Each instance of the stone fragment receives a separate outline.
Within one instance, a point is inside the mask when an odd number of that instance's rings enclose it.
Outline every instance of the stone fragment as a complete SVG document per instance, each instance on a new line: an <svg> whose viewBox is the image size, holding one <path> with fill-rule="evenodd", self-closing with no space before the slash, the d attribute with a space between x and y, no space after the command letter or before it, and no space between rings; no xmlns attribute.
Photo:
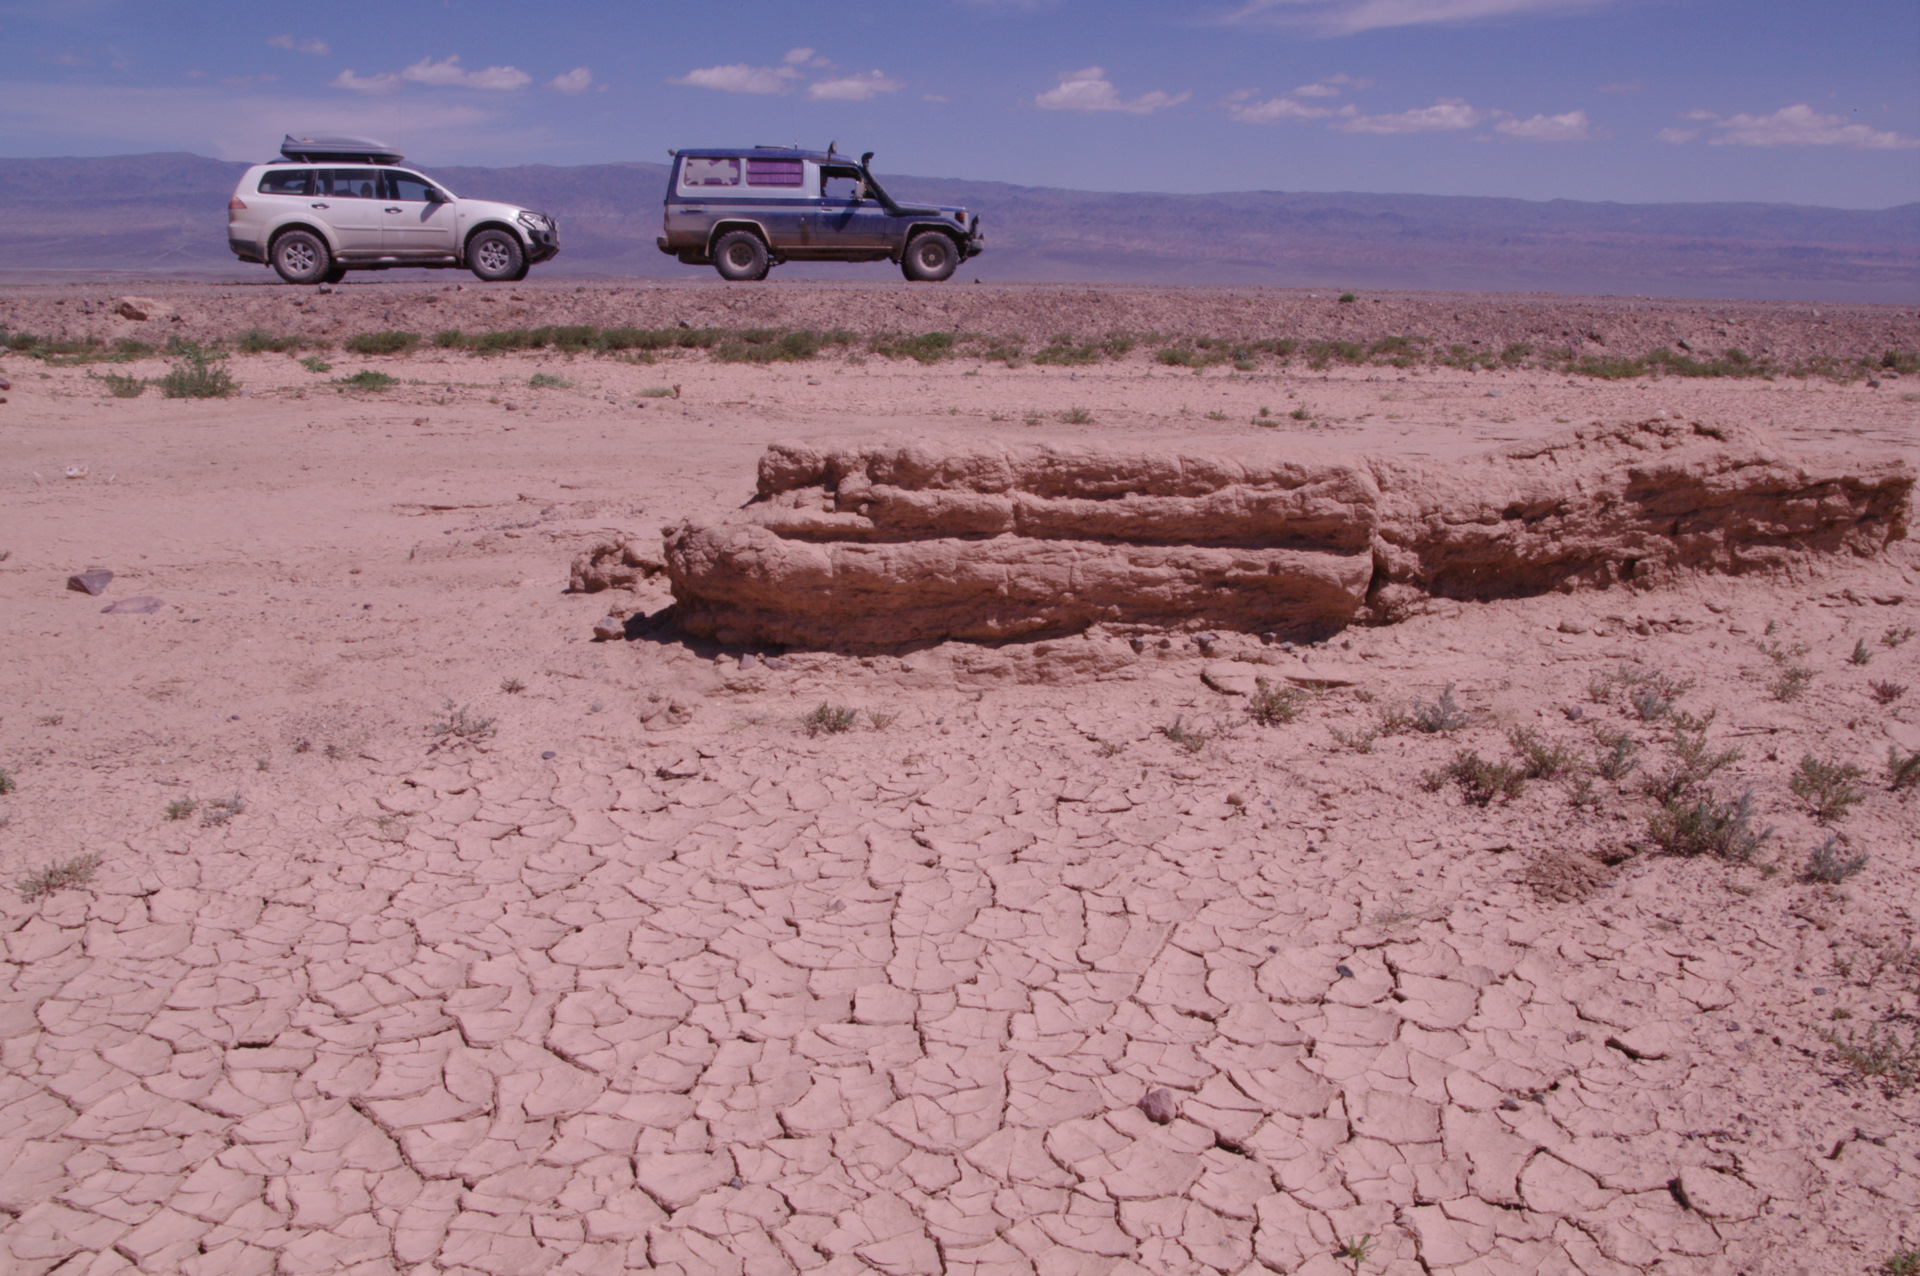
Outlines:
<svg viewBox="0 0 1920 1276"><path fill-rule="evenodd" d="M94 596L100 595L114 578L115 573L106 569L91 569L71 576L67 579L67 590L81 592Z"/></svg>
<svg viewBox="0 0 1920 1276"><path fill-rule="evenodd" d="M158 612L163 606L163 600L155 596L136 596L119 600L101 609L102 614L134 614L143 615Z"/></svg>
<svg viewBox="0 0 1920 1276"><path fill-rule="evenodd" d="M1171 1092L1164 1088L1156 1088L1149 1091L1138 1103L1139 1110L1150 1120L1161 1125L1171 1124L1178 1114L1178 1106Z"/></svg>
<svg viewBox="0 0 1920 1276"><path fill-rule="evenodd" d="M618 538L599 541L577 555L571 565L569 588L571 592L591 593L609 589L632 589L641 582L664 571L665 567L658 543L636 538Z"/></svg>
<svg viewBox="0 0 1920 1276"><path fill-rule="evenodd" d="M625 638L625 626L623 620L615 616L609 615L596 622L593 628L593 633L595 641L617 641Z"/></svg>
<svg viewBox="0 0 1920 1276"><path fill-rule="evenodd" d="M136 322L144 322L163 309L162 303L150 298L127 296L118 300L113 312L123 318Z"/></svg>
<svg viewBox="0 0 1920 1276"><path fill-rule="evenodd" d="M1256 689L1256 678L1263 675L1265 671L1256 666L1233 662L1225 662L1205 666L1202 671L1202 680L1206 685L1223 694L1243 696L1251 696Z"/></svg>

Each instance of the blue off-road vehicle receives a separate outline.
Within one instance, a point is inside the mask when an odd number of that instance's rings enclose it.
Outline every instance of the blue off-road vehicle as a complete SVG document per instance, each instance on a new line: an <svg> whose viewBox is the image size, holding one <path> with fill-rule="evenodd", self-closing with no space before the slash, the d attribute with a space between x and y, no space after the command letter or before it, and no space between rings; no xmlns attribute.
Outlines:
<svg viewBox="0 0 1920 1276"><path fill-rule="evenodd" d="M949 278L962 260L982 252L984 243L979 216L961 208L902 205L889 196L870 171L871 151L856 160L835 153L766 146L748 148L691 149L674 152L659 248L690 265L713 265L724 278L738 281L763 279L771 267L787 261L894 261L910 281L937 281Z"/></svg>

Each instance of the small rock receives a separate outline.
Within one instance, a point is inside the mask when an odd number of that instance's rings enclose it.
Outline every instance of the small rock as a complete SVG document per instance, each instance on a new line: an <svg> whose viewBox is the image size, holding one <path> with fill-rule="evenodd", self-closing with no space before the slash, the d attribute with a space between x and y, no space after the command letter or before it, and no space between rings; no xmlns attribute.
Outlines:
<svg viewBox="0 0 1920 1276"><path fill-rule="evenodd" d="M87 478L90 472L87 466L67 466L63 475L70 480Z"/></svg>
<svg viewBox="0 0 1920 1276"><path fill-rule="evenodd" d="M624 639L625 633L624 623L619 617L607 616L595 623L593 630L595 641L612 641Z"/></svg>
<svg viewBox="0 0 1920 1276"><path fill-rule="evenodd" d="M513 411L518 410L518 406L517 402L512 401L508 401L503 404L504 409L508 411Z"/></svg>
<svg viewBox="0 0 1920 1276"><path fill-rule="evenodd" d="M1584 718L1584 707L1579 705L1572 705L1563 708L1563 714L1569 721L1578 722Z"/></svg>
<svg viewBox="0 0 1920 1276"><path fill-rule="evenodd" d="M1341 978L1355 978L1353 971L1346 964L1340 964L1336 966L1336 974Z"/></svg>
<svg viewBox="0 0 1920 1276"><path fill-rule="evenodd" d="M151 614L159 611L164 604L162 599L154 596L137 596L119 600L101 609L102 614Z"/></svg>
<svg viewBox="0 0 1920 1276"><path fill-rule="evenodd" d="M1147 639L1137 636L1129 639L1129 644L1132 650L1137 654L1142 653L1147 649Z"/></svg>
<svg viewBox="0 0 1920 1276"><path fill-rule="evenodd" d="M1280 650L1290 652L1294 650L1295 644L1290 641L1283 641L1279 643Z"/></svg>
<svg viewBox="0 0 1920 1276"><path fill-rule="evenodd" d="M552 760L557 757L557 753L552 750L548 750L541 753L542 760Z"/></svg>
<svg viewBox="0 0 1920 1276"><path fill-rule="evenodd" d="M602 711L603 705L599 702L592 702L588 709L588 713L592 714L596 714Z"/></svg>
<svg viewBox="0 0 1920 1276"><path fill-rule="evenodd" d="M114 577L114 572L104 569L90 569L88 571L70 576L67 582L67 588L72 591L85 593L94 596L101 595Z"/></svg>
<svg viewBox="0 0 1920 1276"><path fill-rule="evenodd" d="M1148 1092L1139 1102L1138 1107L1149 1120L1161 1125L1170 1125L1177 1115L1177 1105L1171 1092L1164 1088L1157 1088Z"/></svg>
<svg viewBox="0 0 1920 1276"><path fill-rule="evenodd" d="M1226 695L1251 696L1256 689L1257 667L1249 665L1229 662L1205 666L1201 674L1203 682L1214 690Z"/></svg>
<svg viewBox="0 0 1920 1276"><path fill-rule="evenodd" d="M738 659L738 668L744 671L753 669L759 663L756 656L752 653L742 653Z"/></svg>
<svg viewBox="0 0 1920 1276"><path fill-rule="evenodd" d="M1558 625L1558 632L1566 634L1584 634L1589 632L1589 627L1585 622L1575 619L1562 619Z"/></svg>
<svg viewBox="0 0 1920 1276"><path fill-rule="evenodd" d="M744 1180L737 1174L729 1180L728 1187L735 1189L740 1189L744 1187Z"/></svg>
<svg viewBox="0 0 1920 1276"><path fill-rule="evenodd" d="M1277 634L1273 632L1263 632L1260 636L1261 642L1265 645L1273 645L1277 640Z"/></svg>
<svg viewBox="0 0 1920 1276"><path fill-rule="evenodd" d="M1488 390L1485 397L1496 398L1501 397L1501 392L1494 390Z"/></svg>
<svg viewBox="0 0 1920 1276"><path fill-rule="evenodd" d="M1880 380L1870 378L1865 382L1868 389L1878 389L1880 386Z"/></svg>
<svg viewBox="0 0 1920 1276"><path fill-rule="evenodd" d="M1171 649L1172 645L1172 638L1163 636L1158 643L1158 647L1163 650Z"/></svg>
<svg viewBox="0 0 1920 1276"><path fill-rule="evenodd" d="M767 657L763 659L764 666L770 670L782 670L788 667L788 662L783 659L776 657Z"/></svg>
<svg viewBox="0 0 1920 1276"><path fill-rule="evenodd" d="M129 297L121 299L115 308L115 313L126 319L137 322L143 322L148 319L152 310L157 308L154 302L141 298Z"/></svg>
<svg viewBox="0 0 1920 1276"><path fill-rule="evenodd" d="M12 389L10 380L4 376L0 376L0 391L6 391Z"/></svg>
<svg viewBox="0 0 1920 1276"><path fill-rule="evenodd" d="M333 287L327 284L323 284L318 287L317 292L321 294L329 294L334 291Z"/></svg>

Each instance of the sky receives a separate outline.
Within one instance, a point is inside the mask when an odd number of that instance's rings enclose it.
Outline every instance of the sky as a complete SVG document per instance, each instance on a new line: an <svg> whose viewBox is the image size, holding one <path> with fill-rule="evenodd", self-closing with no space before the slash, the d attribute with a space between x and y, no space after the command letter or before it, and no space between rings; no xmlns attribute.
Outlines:
<svg viewBox="0 0 1920 1276"><path fill-rule="evenodd" d="M1910 0L1076 0L842 0L829 4L559 0L335 0L323 5L227 0L0 0L0 155L20 157L183 151L229 159L270 159L285 132L351 131L396 144L419 166L664 162L671 147L794 143L877 153L875 171L1111 191L1362 191L1642 202L1759 201L1876 209L1920 200L1920 5Z"/></svg>

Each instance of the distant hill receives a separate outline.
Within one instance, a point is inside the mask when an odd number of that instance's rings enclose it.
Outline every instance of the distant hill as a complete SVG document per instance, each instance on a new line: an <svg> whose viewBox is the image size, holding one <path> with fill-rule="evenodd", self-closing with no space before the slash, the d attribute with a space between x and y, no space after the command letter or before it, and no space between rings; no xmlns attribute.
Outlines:
<svg viewBox="0 0 1920 1276"><path fill-rule="evenodd" d="M1346 193L1235 192L1207 195L1090 192L887 174L882 180L900 198L962 204L983 213L989 252L964 267L965 276L991 280L1307 286L1625 294L1920 303L1920 204L1864 211L1770 204L1631 204ZM224 246L224 204L244 166L183 153L101 158L10 160L0 166L0 278L12 281L96 278L259 278L263 270L238 264ZM544 272L591 276L698 277L655 249L667 168L650 162L585 166L429 169L459 193L521 202L554 214L561 223L563 252ZM884 277L891 267L782 267L785 275Z"/></svg>

